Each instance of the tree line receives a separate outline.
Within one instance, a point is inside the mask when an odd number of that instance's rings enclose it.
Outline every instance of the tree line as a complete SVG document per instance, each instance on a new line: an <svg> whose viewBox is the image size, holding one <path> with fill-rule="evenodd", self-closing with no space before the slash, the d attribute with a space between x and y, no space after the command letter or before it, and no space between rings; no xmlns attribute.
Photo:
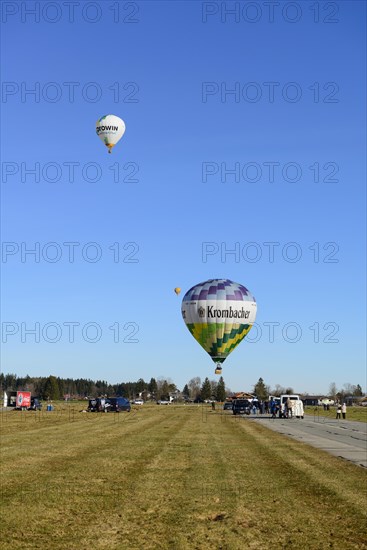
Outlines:
<svg viewBox="0 0 367 550"><path fill-rule="evenodd" d="M123 396L129 399L140 397L146 400L150 399L154 400L167 399L171 396L178 400L188 399L193 400L214 400L223 402L227 396L231 394L230 389L226 387L223 377L218 380L210 380L207 376L202 383L200 376L188 380L181 392L171 379L153 378L148 382L141 378L134 382L122 382L110 385L107 381L101 380L62 378L51 375L47 377L19 377L15 374L6 374L0 373L0 391L31 391L33 395L38 396L42 399L56 400L65 398L76 399L106 395L111 397L116 396ZM252 393L264 402L270 395L295 394L293 387L285 387L278 384L272 390L261 377L253 387ZM347 383L341 388L337 388L336 384L331 382L328 395L332 399L341 401L347 396L360 397L364 395L360 384L354 385Z"/></svg>
<svg viewBox="0 0 367 550"><path fill-rule="evenodd" d="M224 402L226 395L225 383L222 377L218 381L210 381L207 377L202 384L201 379L197 377L189 380L181 392L170 379L152 378L147 382L141 378L133 382L122 382L110 385L107 381L101 380L62 378L51 375L47 377L19 377L15 374L6 374L0 373L0 391L29 391L34 395L46 400L75 399L90 397L107 396L111 397L122 396L132 400L140 396L145 400L150 399L154 400L174 398L178 400L189 399L214 399Z"/></svg>

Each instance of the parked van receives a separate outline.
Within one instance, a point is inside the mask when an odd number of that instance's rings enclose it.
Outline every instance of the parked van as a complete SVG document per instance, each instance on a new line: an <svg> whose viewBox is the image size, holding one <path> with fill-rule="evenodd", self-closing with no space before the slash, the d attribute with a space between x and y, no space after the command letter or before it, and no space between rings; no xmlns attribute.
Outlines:
<svg viewBox="0 0 367 550"><path fill-rule="evenodd" d="M109 405L108 410L108 412L119 412L123 411L130 412L131 408L131 405L129 400L123 397L114 397L107 400Z"/></svg>
<svg viewBox="0 0 367 550"><path fill-rule="evenodd" d="M284 418L295 417L304 419L304 412L303 403L299 396L300 395L289 395L283 394L285 395L281 395L280 399L279 418ZM287 410L287 404L289 398L291 405L290 411Z"/></svg>

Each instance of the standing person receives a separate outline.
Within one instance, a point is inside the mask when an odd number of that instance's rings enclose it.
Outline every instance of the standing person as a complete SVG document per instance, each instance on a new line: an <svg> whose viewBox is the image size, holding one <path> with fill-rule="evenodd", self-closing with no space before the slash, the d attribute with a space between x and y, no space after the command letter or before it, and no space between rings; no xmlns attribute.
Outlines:
<svg viewBox="0 0 367 550"><path fill-rule="evenodd" d="M342 406L339 404L337 408L336 419L340 419L341 418Z"/></svg>
<svg viewBox="0 0 367 550"><path fill-rule="evenodd" d="M293 416L292 411L292 406L293 404L290 398L287 398L286 406L287 412L287 418L291 417Z"/></svg>
<svg viewBox="0 0 367 550"><path fill-rule="evenodd" d="M344 402L341 408L341 412L344 420L345 418L346 420L346 411L347 407L345 402Z"/></svg>

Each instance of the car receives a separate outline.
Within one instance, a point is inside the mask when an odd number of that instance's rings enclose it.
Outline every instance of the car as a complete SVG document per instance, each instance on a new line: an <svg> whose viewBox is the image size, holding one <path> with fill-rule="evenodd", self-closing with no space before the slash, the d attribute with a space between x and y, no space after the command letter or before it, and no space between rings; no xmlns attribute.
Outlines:
<svg viewBox="0 0 367 550"><path fill-rule="evenodd" d="M251 404L249 400L245 399L237 399L233 401L233 405L232 409L234 415L243 414L250 415L251 409Z"/></svg>
<svg viewBox="0 0 367 550"><path fill-rule="evenodd" d="M41 410L42 408L42 403L38 397L31 397L31 403L29 408L27 409L32 411Z"/></svg>
<svg viewBox="0 0 367 550"><path fill-rule="evenodd" d="M131 405L129 400L123 397L112 397L114 398L110 398L106 399L108 407L107 411L110 412L119 412L123 411L130 412L131 408Z"/></svg>
<svg viewBox="0 0 367 550"><path fill-rule="evenodd" d="M223 410L232 410L233 408L233 403L231 402L225 402L223 406Z"/></svg>
<svg viewBox="0 0 367 550"><path fill-rule="evenodd" d="M170 401L166 400L159 400L158 402L157 400L157 405L170 405L171 403Z"/></svg>
<svg viewBox="0 0 367 550"><path fill-rule="evenodd" d="M88 409L89 412L119 412L123 411L130 412L131 406L129 400L123 397L117 397L105 398L101 397L101 398L90 399Z"/></svg>
<svg viewBox="0 0 367 550"><path fill-rule="evenodd" d="M143 405L144 403L144 401L140 399L135 399L133 402L133 404L138 405Z"/></svg>
<svg viewBox="0 0 367 550"><path fill-rule="evenodd" d="M87 410L89 412L107 412L108 406L109 408L108 399L103 397L102 397L99 397L95 398L89 399L89 402Z"/></svg>

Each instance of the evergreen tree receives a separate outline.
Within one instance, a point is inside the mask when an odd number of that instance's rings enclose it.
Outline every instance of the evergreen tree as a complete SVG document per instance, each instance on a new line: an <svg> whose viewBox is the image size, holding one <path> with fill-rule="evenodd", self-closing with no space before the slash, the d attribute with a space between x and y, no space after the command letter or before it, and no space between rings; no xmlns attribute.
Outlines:
<svg viewBox="0 0 367 550"><path fill-rule="evenodd" d="M5 389L6 390L14 390L16 389L16 385L17 377L15 374L9 374L11 373L5 375L4 383Z"/></svg>
<svg viewBox="0 0 367 550"><path fill-rule="evenodd" d="M210 381L211 387L211 396L216 396L217 386L218 382L216 380L212 380Z"/></svg>
<svg viewBox="0 0 367 550"><path fill-rule="evenodd" d="M56 400L60 399L60 394L58 382L56 377L51 375L46 380L45 385L43 391L43 395L44 399Z"/></svg>
<svg viewBox="0 0 367 550"><path fill-rule="evenodd" d="M190 394L188 385L186 383L183 389L182 393L184 397L189 398Z"/></svg>
<svg viewBox="0 0 367 550"><path fill-rule="evenodd" d="M59 391L59 398L63 398L64 394L65 394L64 381L64 380L58 377L57 380Z"/></svg>
<svg viewBox="0 0 367 550"><path fill-rule="evenodd" d="M154 397L156 396L157 390L158 389L156 379L152 377L148 385L148 390L152 395Z"/></svg>
<svg viewBox="0 0 367 550"><path fill-rule="evenodd" d="M358 383L356 387L355 385L355 391L354 389L353 395L357 397L361 397L363 394L362 388Z"/></svg>
<svg viewBox="0 0 367 550"><path fill-rule="evenodd" d="M147 385L143 379L141 377L136 383L136 393L139 394L140 394L146 389Z"/></svg>
<svg viewBox="0 0 367 550"><path fill-rule="evenodd" d="M160 385L159 389L158 390L158 398L161 399L165 400L169 400L169 393L170 389L167 380L164 380Z"/></svg>
<svg viewBox="0 0 367 550"><path fill-rule="evenodd" d="M222 376L221 376L218 382L216 394L216 400L220 402L224 402L226 397L225 384Z"/></svg>
<svg viewBox="0 0 367 550"><path fill-rule="evenodd" d="M178 391L177 388L177 387L172 381L168 380L168 384L169 392L174 393Z"/></svg>
<svg viewBox="0 0 367 550"><path fill-rule="evenodd" d="M254 393L260 401L264 401L268 398L269 394L268 388L267 387L264 383L263 379L260 377L257 383L255 384L254 389Z"/></svg>
<svg viewBox="0 0 367 550"><path fill-rule="evenodd" d="M201 390L200 396L202 400L207 400L211 398L212 391L211 390L211 385L209 379L206 377L202 385Z"/></svg>

